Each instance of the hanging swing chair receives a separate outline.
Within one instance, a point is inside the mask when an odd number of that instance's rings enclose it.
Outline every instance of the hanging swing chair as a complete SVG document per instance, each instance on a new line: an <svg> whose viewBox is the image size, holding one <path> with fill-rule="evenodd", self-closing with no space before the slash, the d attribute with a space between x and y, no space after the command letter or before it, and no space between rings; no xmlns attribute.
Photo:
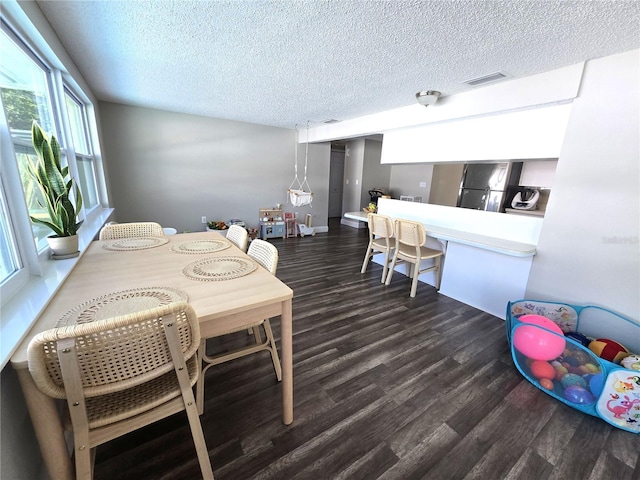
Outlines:
<svg viewBox="0 0 640 480"><path fill-rule="evenodd" d="M296 207L311 205L313 198L313 194L307 180L308 154L309 145L308 141L309 123L307 123L307 132L304 169L304 177L301 183L298 177L298 146L296 142L295 146L294 167L295 177L288 189L289 199L292 205Z"/></svg>

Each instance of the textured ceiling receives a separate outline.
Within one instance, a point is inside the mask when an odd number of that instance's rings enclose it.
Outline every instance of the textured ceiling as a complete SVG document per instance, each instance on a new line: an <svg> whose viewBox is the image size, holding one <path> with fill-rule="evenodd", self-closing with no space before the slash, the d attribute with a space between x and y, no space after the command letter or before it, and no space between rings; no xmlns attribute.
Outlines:
<svg viewBox="0 0 640 480"><path fill-rule="evenodd" d="M640 47L640 1L487 0L461 1L406 0L402 1L335 0L221 1L48 1L37 2L99 100L289 128L330 119L344 120L413 104L416 91L435 88L445 96L471 89L463 81L498 71L507 75L507 80L543 72Z"/></svg>

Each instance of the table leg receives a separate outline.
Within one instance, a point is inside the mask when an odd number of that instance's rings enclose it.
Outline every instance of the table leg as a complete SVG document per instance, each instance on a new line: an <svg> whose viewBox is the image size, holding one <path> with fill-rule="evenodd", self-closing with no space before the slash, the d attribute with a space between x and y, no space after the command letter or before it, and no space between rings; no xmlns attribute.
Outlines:
<svg viewBox="0 0 640 480"><path fill-rule="evenodd" d="M289 426L293 421L293 371L292 348L292 299L282 302L281 327L282 363L282 384L283 406L283 423Z"/></svg>
<svg viewBox="0 0 640 480"><path fill-rule="evenodd" d="M54 399L43 394L36 386L31 375L27 369L17 369L17 374L31 419L44 461L50 478L58 480L74 480L74 474L70 456L67 450L63 429Z"/></svg>

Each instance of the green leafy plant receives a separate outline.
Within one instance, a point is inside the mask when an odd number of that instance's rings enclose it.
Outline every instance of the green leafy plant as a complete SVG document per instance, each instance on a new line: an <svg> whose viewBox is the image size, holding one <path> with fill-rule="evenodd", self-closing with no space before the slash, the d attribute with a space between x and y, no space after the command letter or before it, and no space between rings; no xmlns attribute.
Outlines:
<svg viewBox="0 0 640 480"><path fill-rule="evenodd" d="M47 211L48 219L38 217L30 215L32 222L46 226L54 232L55 236L64 237L75 235L83 222L75 222L82 207L82 197L79 187L70 176L68 166L61 167L60 158L60 145L53 134L49 140L43 129L35 120L32 124L32 142L37 155L37 162L29 162L28 169L40 191L42 197L38 199L39 205ZM70 198L73 189L75 200L75 207Z"/></svg>

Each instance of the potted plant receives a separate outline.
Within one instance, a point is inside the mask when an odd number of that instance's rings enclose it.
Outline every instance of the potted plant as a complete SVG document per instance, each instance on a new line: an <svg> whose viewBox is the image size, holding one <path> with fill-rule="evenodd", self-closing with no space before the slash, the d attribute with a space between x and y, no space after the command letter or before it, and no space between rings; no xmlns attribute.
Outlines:
<svg viewBox="0 0 640 480"><path fill-rule="evenodd" d="M223 221L209 221L207 224L207 230L224 230L228 229L228 228L227 224Z"/></svg>
<svg viewBox="0 0 640 480"><path fill-rule="evenodd" d="M69 176L69 166L62 167L60 161L60 145L53 134L49 140L43 130L35 120L32 125L32 141L37 157L37 162L29 162L28 170L39 189L41 196L38 200L38 204L46 211L42 215L30 215L31 222L49 227L54 233L47 240L55 258L65 258L78 254L78 242L77 231L83 222L76 221L82 206L82 195L76 182ZM72 189L75 200L75 207L71 199Z"/></svg>

